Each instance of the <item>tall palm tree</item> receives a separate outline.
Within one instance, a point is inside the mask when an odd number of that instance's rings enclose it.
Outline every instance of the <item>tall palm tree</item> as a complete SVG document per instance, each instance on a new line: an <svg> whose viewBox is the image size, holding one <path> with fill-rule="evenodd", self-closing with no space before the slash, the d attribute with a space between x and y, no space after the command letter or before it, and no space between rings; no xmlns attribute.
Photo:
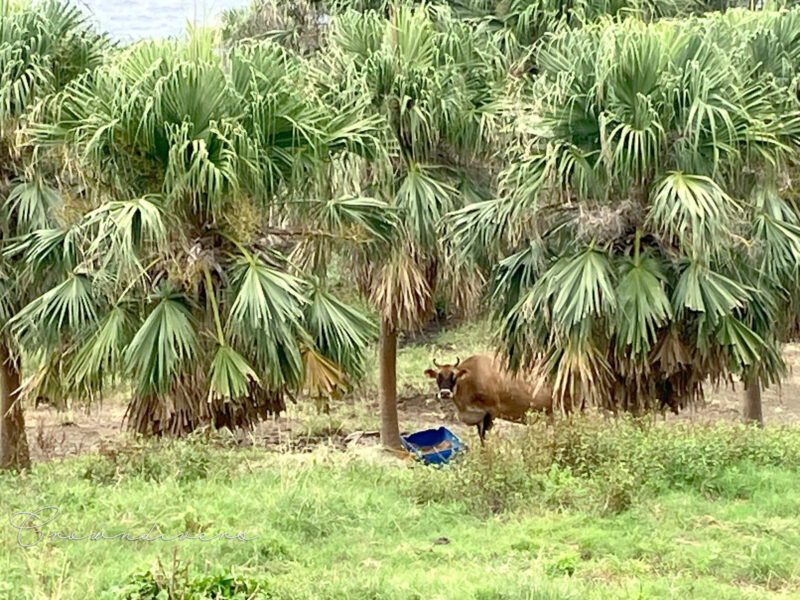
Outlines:
<svg viewBox="0 0 800 600"><path fill-rule="evenodd" d="M789 191L800 130L800 105L786 74L797 69L799 22L796 12L763 16L731 11L700 20L646 24L633 20L616 23L605 20L578 30L563 30L546 38L533 57L540 75L521 84L510 107L518 120L518 137L500 181L498 198L469 206L455 213L454 243L494 267L493 296L501 343L515 369L543 359L551 374L561 403L593 403L608 409L640 412L668 406L676 410L701 397L703 382L741 375L748 387L772 384L784 370L779 343L795 326L786 322L786 305L796 301L800 250L799 214Z"/></svg>
<svg viewBox="0 0 800 600"><path fill-rule="evenodd" d="M448 288L463 300L474 299L480 282L469 263L450 258L440 236L441 216L474 199L488 196L498 135L497 99L503 92L508 65L493 35L483 25L473 26L455 18L448 7L395 3L383 11L346 11L332 20L328 46L317 57L318 80L324 102L331 106L351 103L353 98L365 98L365 114L379 119L381 139L389 157L381 163L373 161L363 166L361 182L370 195L383 198L397 209L402 227L388 254L358 253L354 260L363 292L381 313L380 358L381 415L381 441L387 448L401 448L396 399L396 351L399 332L420 327L431 312L436 294Z"/></svg>
<svg viewBox="0 0 800 600"><path fill-rule="evenodd" d="M77 217L62 227L33 231L10 250L26 259L32 278L43 260L62 260L63 278L14 317L11 328L28 346L46 349L35 383L39 389L56 388L58 393L92 395L129 379L133 393L127 414L129 427L141 433L180 435L202 425L245 427L284 408L284 396L302 388L315 395L335 393L360 373L362 353L375 327L362 313L336 299L323 284L292 262L286 254L309 240L323 238L332 244L369 245L392 234L391 213L383 203L369 198L338 195L326 174L334 157L351 154L370 158L379 147L374 138L375 120L356 118L347 106L335 114L307 95L305 63L296 55L269 41L239 44L223 55L208 32L196 31L188 41L151 41L132 45L94 73L78 78L50 103L41 120L31 126L34 142L64 155L64 178L76 174L70 182Z"/></svg>
<svg viewBox="0 0 800 600"><path fill-rule="evenodd" d="M60 90L77 76L98 64L108 47L107 42L93 31L77 8L63 2L48 2L32 5L0 0L0 241L4 249L16 237L60 219L60 201L49 182L47 164L39 163L33 176L25 172L24 164L30 163L30 154L19 146L20 124L31 110L44 99ZM7 326L8 320L39 290L47 275L46 267L38 280L23 285L20 281L20 263L0 253L0 468L21 468L29 465L29 453L26 439L23 408L20 399L22 354Z"/></svg>

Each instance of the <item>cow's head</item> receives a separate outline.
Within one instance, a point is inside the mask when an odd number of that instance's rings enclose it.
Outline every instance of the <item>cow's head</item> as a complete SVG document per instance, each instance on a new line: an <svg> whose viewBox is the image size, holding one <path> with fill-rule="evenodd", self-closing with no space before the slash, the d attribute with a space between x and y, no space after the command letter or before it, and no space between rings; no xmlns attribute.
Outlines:
<svg viewBox="0 0 800 600"><path fill-rule="evenodd" d="M439 389L438 394L439 399L443 400L452 398L455 392L455 388L458 378L464 371L457 368L461 360L457 358L455 364L451 365L447 364L439 365L434 358L433 362L437 369L426 369L425 374L431 378L436 379L437 385Z"/></svg>

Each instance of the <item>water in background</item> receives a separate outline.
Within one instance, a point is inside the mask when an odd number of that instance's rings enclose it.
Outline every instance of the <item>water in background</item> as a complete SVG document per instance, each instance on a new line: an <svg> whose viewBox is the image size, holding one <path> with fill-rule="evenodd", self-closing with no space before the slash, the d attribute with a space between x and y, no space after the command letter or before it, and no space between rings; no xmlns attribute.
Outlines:
<svg viewBox="0 0 800 600"><path fill-rule="evenodd" d="M109 33L113 38L122 42L128 42L147 37L159 37L180 36L185 30L187 22L195 22L199 24L207 24L215 22L222 11L229 8L240 7L249 4L249 0L71 0L93 15L100 30Z"/></svg>

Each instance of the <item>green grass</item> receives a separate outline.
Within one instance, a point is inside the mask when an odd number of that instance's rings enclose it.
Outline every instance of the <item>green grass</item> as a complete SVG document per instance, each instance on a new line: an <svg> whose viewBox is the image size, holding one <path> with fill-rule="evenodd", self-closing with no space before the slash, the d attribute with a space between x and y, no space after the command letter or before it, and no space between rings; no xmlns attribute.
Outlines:
<svg viewBox="0 0 800 600"><path fill-rule="evenodd" d="M800 589L800 431L782 427L759 431L736 426L699 427L649 426L626 420L611 424L578 419L575 423L540 424L493 440L485 450L474 449L462 460L441 470L414 465L369 452L338 452L325 447L306 455L281 454L257 449L235 450L195 439L177 443L128 444L115 453L37 464L29 474L0 476L0 503L6 514L57 505L62 514L43 530L145 534L155 520L163 533L245 531L256 540L196 542L44 541L28 549L17 546L15 529L4 525L0 555L0 598L275 598L296 600L333 598L576 599L739 599L798 598ZM434 544L442 536L450 543Z"/></svg>

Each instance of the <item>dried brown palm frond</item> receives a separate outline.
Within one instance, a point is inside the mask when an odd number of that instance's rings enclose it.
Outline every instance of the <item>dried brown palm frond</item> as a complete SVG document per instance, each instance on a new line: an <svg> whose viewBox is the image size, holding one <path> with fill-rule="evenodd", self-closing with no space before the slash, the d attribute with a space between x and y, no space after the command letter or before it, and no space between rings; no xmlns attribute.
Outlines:
<svg viewBox="0 0 800 600"><path fill-rule="evenodd" d="M216 428L228 428L232 430L239 428L250 429L259 422L279 413L285 409L284 393L280 391L269 391L251 381L248 395L233 400L216 397L204 397L196 392L204 385L203 375L199 370L195 375L182 378L167 394L156 394L134 395L128 406L124 417L129 430L145 435L181 437L205 425L212 425Z"/></svg>
<svg viewBox="0 0 800 600"><path fill-rule="evenodd" d="M651 409L653 402L654 381L651 367L647 361L635 356L619 356L609 349L607 359L616 376L609 397L604 401L602 408L613 411L627 411L636 414L641 414Z"/></svg>
<svg viewBox="0 0 800 600"><path fill-rule="evenodd" d="M210 416L208 402L196 390L201 388L203 375L199 371L190 375L184 375L176 379L171 389L166 393L134 394L127 408L122 422L127 422L128 429L144 435L164 435L178 437L191 432L208 420Z"/></svg>
<svg viewBox="0 0 800 600"><path fill-rule="evenodd" d="M677 328L673 327L668 329L660 335L657 342L653 348L650 355L650 362L656 366L659 370L667 375L678 372L682 370L691 363L691 350L683 341Z"/></svg>
<svg viewBox="0 0 800 600"><path fill-rule="evenodd" d="M304 391L314 397L335 397L345 389L347 382L345 374L330 360L317 351L306 346L302 351L305 372Z"/></svg>
<svg viewBox="0 0 800 600"><path fill-rule="evenodd" d="M447 300L447 305L451 307L456 314L466 317L474 315L480 307L480 301L484 293L487 279L476 265L463 262L454 259L442 261L445 265L443 276L439 283L439 288Z"/></svg>
<svg viewBox="0 0 800 600"><path fill-rule="evenodd" d="M582 403L603 406L605 398L609 397L613 382L613 372L604 355L588 340L569 340L560 352L549 357L550 372L556 371L553 383L554 409L559 409L577 401Z"/></svg>
<svg viewBox="0 0 800 600"><path fill-rule="evenodd" d="M251 381L249 394L235 402L219 402L209 408L213 416L212 422L215 428L227 428L231 430L240 429L250 430L259 422L279 414L286 409L284 391L269 391Z"/></svg>
<svg viewBox="0 0 800 600"><path fill-rule="evenodd" d="M433 301L430 274L431 267L429 263L420 264L413 256L403 252L395 252L387 262L370 273L369 294L370 303L378 307L383 318L392 326L397 329L415 330L421 327L427 315L431 312Z"/></svg>

